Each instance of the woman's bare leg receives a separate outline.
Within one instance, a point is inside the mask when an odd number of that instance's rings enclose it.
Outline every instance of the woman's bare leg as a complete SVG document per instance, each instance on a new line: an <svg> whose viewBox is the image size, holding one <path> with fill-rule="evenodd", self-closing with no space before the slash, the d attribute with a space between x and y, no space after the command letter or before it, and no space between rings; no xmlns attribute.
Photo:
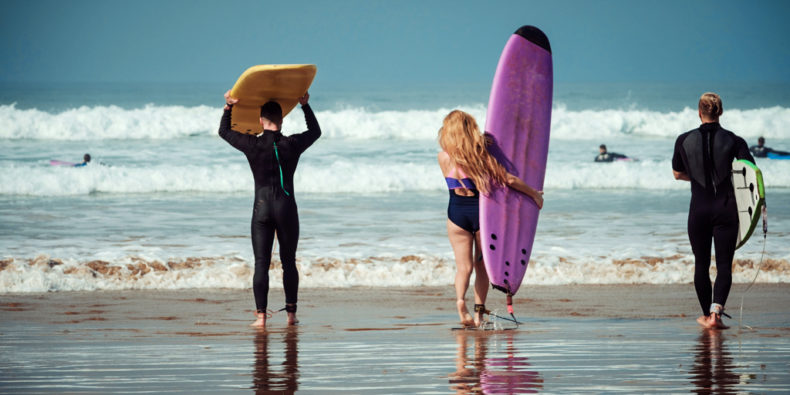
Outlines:
<svg viewBox="0 0 790 395"><path fill-rule="evenodd" d="M452 246L455 258L457 271L456 272L455 281L456 301L459 317L462 325L474 325L474 320L466 306L465 299L465 294L468 287L473 267L472 248L473 250L473 238L472 234L456 225L448 219L447 224L448 237Z"/></svg>
<svg viewBox="0 0 790 395"><path fill-rule="evenodd" d="M486 301L489 288L489 281L482 256L482 252L480 249L480 236L478 231L475 235L474 264L473 263L476 278L474 287L475 297L475 304L479 304L484 305ZM474 319L476 327L480 325L483 321L483 316L484 312L475 312Z"/></svg>

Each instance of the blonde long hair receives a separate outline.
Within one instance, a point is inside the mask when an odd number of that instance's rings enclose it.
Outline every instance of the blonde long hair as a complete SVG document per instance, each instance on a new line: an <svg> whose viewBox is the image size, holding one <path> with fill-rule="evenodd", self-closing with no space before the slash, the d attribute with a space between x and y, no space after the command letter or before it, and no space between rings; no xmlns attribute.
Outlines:
<svg viewBox="0 0 790 395"><path fill-rule="evenodd" d="M506 171L486 149L490 142L480 131L476 121L470 114L459 110L454 110L444 118L443 125L439 131L438 138L439 145L449 156L456 166L460 167L474 183L480 193L486 195L490 192L492 184L505 185L507 180Z"/></svg>

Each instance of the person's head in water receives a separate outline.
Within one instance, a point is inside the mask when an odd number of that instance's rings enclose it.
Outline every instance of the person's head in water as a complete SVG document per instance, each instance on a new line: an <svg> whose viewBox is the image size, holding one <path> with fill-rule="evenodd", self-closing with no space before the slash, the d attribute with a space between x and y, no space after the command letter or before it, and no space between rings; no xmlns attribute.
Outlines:
<svg viewBox="0 0 790 395"><path fill-rule="evenodd" d="M602 155L607 153L607 148L605 144L601 144L599 147L599 153Z"/></svg>
<svg viewBox="0 0 790 395"><path fill-rule="evenodd" d="M700 119L704 123L717 122L723 111L722 101L719 95L711 92L706 92L700 97L698 106Z"/></svg>
<svg viewBox="0 0 790 395"><path fill-rule="evenodd" d="M765 143L765 141L764 136L763 138L762 136L758 138L758 145L759 147L763 147Z"/></svg>
<svg viewBox="0 0 790 395"><path fill-rule="evenodd" d="M275 101L269 101L264 104L260 109L260 122L262 126L266 129L268 123L276 126L276 130L280 131L282 124L283 120L282 109L279 103Z"/></svg>
<svg viewBox="0 0 790 395"><path fill-rule="evenodd" d="M83 157L84 163L87 163L91 161L91 157L89 153L85 153Z"/></svg>

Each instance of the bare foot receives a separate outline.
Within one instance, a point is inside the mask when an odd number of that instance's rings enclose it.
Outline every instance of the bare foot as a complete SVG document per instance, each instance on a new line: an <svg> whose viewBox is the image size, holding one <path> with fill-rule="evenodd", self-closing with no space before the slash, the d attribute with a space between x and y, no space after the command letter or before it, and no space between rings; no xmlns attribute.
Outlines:
<svg viewBox="0 0 790 395"><path fill-rule="evenodd" d="M708 323L710 328L717 329L727 329L730 327L725 325L721 319L721 315L712 312L708 318Z"/></svg>
<svg viewBox="0 0 790 395"><path fill-rule="evenodd" d="M294 312L288 312L287 315L287 324L290 325L295 325L299 323L298 319L296 317L296 313Z"/></svg>
<svg viewBox="0 0 790 395"><path fill-rule="evenodd" d="M712 313L708 316L701 316L696 319L697 323L701 326L706 329L726 329L730 328L723 323L720 316L716 313Z"/></svg>
<svg viewBox="0 0 790 395"><path fill-rule="evenodd" d="M708 323L708 316L703 315L699 317L696 320L697 323L704 328L708 329L711 328Z"/></svg>
<svg viewBox="0 0 790 395"><path fill-rule="evenodd" d="M266 315L263 313L258 313L256 314L257 318L254 323L250 324L250 326L255 327L261 328L265 328L266 322Z"/></svg>
<svg viewBox="0 0 790 395"><path fill-rule="evenodd" d="M476 326L475 321L472 316L469 312L463 299L457 299L457 307L460 319L460 324L465 327L469 327Z"/></svg>
<svg viewBox="0 0 790 395"><path fill-rule="evenodd" d="M485 322L484 317L485 311L476 311L475 314L474 319L474 323L476 327L479 327Z"/></svg>

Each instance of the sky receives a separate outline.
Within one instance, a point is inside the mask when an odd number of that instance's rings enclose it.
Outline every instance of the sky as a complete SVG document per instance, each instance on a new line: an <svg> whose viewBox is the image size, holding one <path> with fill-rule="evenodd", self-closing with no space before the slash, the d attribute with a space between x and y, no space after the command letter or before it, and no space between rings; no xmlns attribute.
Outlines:
<svg viewBox="0 0 790 395"><path fill-rule="evenodd" d="M20 1L0 0L0 82L187 82L233 82L247 67L258 64L311 63L318 65L317 79L335 85L490 82L504 43L519 26L528 24L540 27L551 41L556 82L790 82L790 22L790 1L638 1L634 0L560 1L329 0L325 1L190 1L182 0Z"/></svg>

